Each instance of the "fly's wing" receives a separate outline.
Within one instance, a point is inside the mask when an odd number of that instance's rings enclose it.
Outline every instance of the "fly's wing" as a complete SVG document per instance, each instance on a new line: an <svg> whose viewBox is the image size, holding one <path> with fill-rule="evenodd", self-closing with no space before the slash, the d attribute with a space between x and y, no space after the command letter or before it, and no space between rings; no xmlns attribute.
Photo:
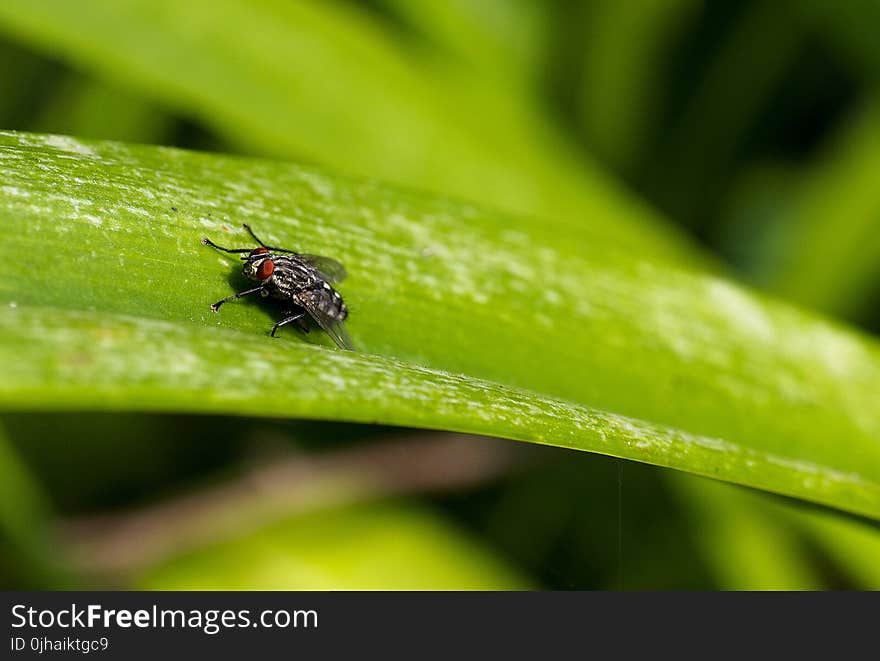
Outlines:
<svg viewBox="0 0 880 661"><path fill-rule="evenodd" d="M344 322L335 319L331 319L321 312L309 310L311 315L322 329L332 338L339 348L351 351L357 351L346 329Z"/></svg>
<svg viewBox="0 0 880 661"><path fill-rule="evenodd" d="M298 252L297 257L314 268L323 279L331 283L339 283L347 277L347 271L341 263L331 258L312 254L299 254Z"/></svg>
<svg viewBox="0 0 880 661"><path fill-rule="evenodd" d="M299 297L299 304L332 339L342 349L353 351L356 350L343 321L338 314L333 314L332 309L327 311L326 300L324 289ZM341 303L341 299L335 294L336 299Z"/></svg>

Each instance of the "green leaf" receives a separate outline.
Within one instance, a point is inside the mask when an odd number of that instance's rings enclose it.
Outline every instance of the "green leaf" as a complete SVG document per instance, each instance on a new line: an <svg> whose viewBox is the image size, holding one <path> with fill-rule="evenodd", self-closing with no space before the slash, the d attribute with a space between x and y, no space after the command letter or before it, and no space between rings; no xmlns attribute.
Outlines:
<svg viewBox="0 0 880 661"><path fill-rule="evenodd" d="M693 534L702 545L723 589L823 589L841 587L834 582L846 578L861 589L880 589L880 569L876 561L880 554L880 530L870 523L741 488L683 475L677 475L668 484L681 494L682 507L691 512L699 525L693 527Z"/></svg>
<svg viewBox="0 0 880 661"><path fill-rule="evenodd" d="M44 494L19 458L7 439L5 433L0 428L0 531L19 548L32 550L40 546L35 530L47 520L48 509Z"/></svg>
<svg viewBox="0 0 880 661"><path fill-rule="evenodd" d="M172 118L134 96L102 82L77 76L72 76L64 82L31 124L36 131L51 131L91 138L123 140L129 142L160 143L170 138L173 127Z"/></svg>
<svg viewBox="0 0 880 661"><path fill-rule="evenodd" d="M538 85L541 75L541 68L550 37L550 16L553 6L521 0L485 0L475 3L465 0L378 0L379 5L394 14L396 19L406 23L417 36L422 36L440 55L452 59L459 67L478 67L480 74L491 80L514 86Z"/></svg>
<svg viewBox="0 0 880 661"><path fill-rule="evenodd" d="M589 3L580 40L583 63L581 86L578 92L578 111L589 144L617 168L631 172L644 156L645 143L656 139L652 132L659 127L669 85L668 69L672 66L671 52L685 26L695 19L701 7L693 0L632 0L625 2L610 0L595 0Z"/></svg>
<svg viewBox="0 0 880 661"><path fill-rule="evenodd" d="M808 511L803 508L786 507L783 513L819 548L837 564L859 589L880 590L880 568L876 559L880 556L880 532L876 527L861 521L855 521L826 512L818 511Z"/></svg>
<svg viewBox="0 0 880 661"><path fill-rule="evenodd" d="M771 261L774 269L762 275L763 284L794 301L830 313L855 319L865 312L880 282L880 202L876 173L880 167L880 100L875 98L861 106L812 166L805 177L795 203L783 211L780 227L771 239L776 252Z"/></svg>
<svg viewBox="0 0 880 661"><path fill-rule="evenodd" d="M880 19L880 5L874 0L799 0L796 6L813 30L820 35L851 63L858 72L875 81L880 77L880 46L876 38L875 27Z"/></svg>
<svg viewBox="0 0 880 661"><path fill-rule="evenodd" d="M135 582L140 589L172 589L405 590L475 590L528 589L531 583L440 517L415 507L390 504L372 504L334 510L322 510L272 524L257 532L237 538L220 540L162 563L144 572Z"/></svg>
<svg viewBox="0 0 880 661"><path fill-rule="evenodd" d="M41 586L67 584L69 577L65 575L53 553L54 540L49 530L50 508L47 496L38 482L32 475L7 438L4 430L0 426L0 547L8 545L14 556L19 580L24 578L20 574L26 574L31 586L37 585Z"/></svg>
<svg viewBox="0 0 880 661"><path fill-rule="evenodd" d="M655 198L664 201L664 205L678 220L693 223L704 221L701 211L723 194L730 170L747 133L804 50L805 34L801 26L791 19L791 13L785 3L755 2L746 4L715 47L709 64L704 67L698 83L663 141L663 148L653 160Z"/></svg>
<svg viewBox="0 0 880 661"><path fill-rule="evenodd" d="M582 245L544 233L541 221L521 221L513 231L506 216L366 182L335 178L293 165L58 137L0 133L4 178L0 196L6 258L0 267L0 361L0 405L7 409L136 409L339 419L466 431L595 451L759 487L880 518L880 413L877 408L880 350L873 341L713 276L654 263L599 238ZM200 244L203 234L228 244L249 244L239 222L248 221L272 243L335 257L347 266L351 277L340 288L351 308L349 328L361 354L328 350L329 341L315 332L304 339L291 330L272 340L266 334L277 312L261 302L228 304L215 316L207 305L242 287L239 261Z"/></svg>
<svg viewBox="0 0 880 661"><path fill-rule="evenodd" d="M465 67L450 70L443 61L406 48L388 25L351 3L273 0L123 0L111 3L72 4L63 0L6 0L0 4L0 30L184 113L195 116L237 144L263 154L294 157L330 166L334 171L376 177L539 217L563 234L579 236L586 218L595 232L612 237L645 252L690 261L705 260L683 236L673 231L659 216L582 157L524 96L503 86L493 87L478 72Z"/></svg>
<svg viewBox="0 0 880 661"><path fill-rule="evenodd" d="M806 549L785 519L779 513L767 508L768 497L758 498L755 494L720 483L681 476L667 483L679 494L681 505L694 521L690 530L711 567L721 589L732 590L814 590L823 588L822 579Z"/></svg>

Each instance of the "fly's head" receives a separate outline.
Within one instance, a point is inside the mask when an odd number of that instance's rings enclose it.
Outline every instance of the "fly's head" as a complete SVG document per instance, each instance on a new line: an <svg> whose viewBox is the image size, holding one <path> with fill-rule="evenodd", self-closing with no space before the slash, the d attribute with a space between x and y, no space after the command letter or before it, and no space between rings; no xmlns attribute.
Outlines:
<svg viewBox="0 0 880 661"><path fill-rule="evenodd" d="M243 256L244 264L242 270L243 275L249 279L259 282L266 282L272 275L275 269L275 265L271 255L266 247L259 247L252 250L247 256Z"/></svg>

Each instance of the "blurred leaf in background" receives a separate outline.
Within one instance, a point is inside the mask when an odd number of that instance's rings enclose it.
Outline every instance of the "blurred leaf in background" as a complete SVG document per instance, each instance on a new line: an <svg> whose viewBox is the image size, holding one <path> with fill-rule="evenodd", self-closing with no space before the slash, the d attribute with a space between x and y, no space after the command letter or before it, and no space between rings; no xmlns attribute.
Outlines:
<svg viewBox="0 0 880 661"><path fill-rule="evenodd" d="M650 144L658 138L660 113L669 101L668 79L673 63L674 45L699 16L701 4L695 0L638 0L627 2L599 0L582 4L587 8L580 20L573 21L576 43L574 55L581 57L580 66L574 70L580 78L575 101L579 122L589 147L617 170L632 176Z"/></svg>
<svg viewBox="0 0 880 661"><path fill-rule="evenodd" d="M0 578L5 586L21 588L34 586L42 588L65 586L63 568L65 560L54 553L50 525L52 514L49 502L38 481L25 464L19 458L14 447L6 437L4 430L0 427Z"/></svg>
<svg viewBox="0 0 880 661"><path fill-rule="evenodd" d="M344 2L208 1L182 2L144 0L80 5L51 1L39 5L11 0L0 7L0 27L80 66L154 96L168 105L204 121L237 144L270 155L289 156L325 164L339 172L362 174L458 196L520 213L535 214L575 234L588 220L591 230L656 253L684 257L689 251L685 243L645 205L626 195L623 189L569 145L536 108L532 99L507 86L479 76L480 70L405 47L388 24L358 6Z"/></svg>
<svg viewBox="0 0 880 661"><path fill-rule="evenodd" d="M473 542L441 518L416 508L385 504L338 510L325 510L278 523L245 538L231 540L180 556L173 561L148 570L134 583L137 587L155 589L259 589L363 590L526 589L532 586L529 581Z"/></svg>
<svg viewBox="0 0 880 661"><path fill-rule="evenodd" d="M869 0L704 3L681 0L551 2L491 1L196 2L30 3L7 0L0 13L0 128L283 156L421 188L541 218L546 242L592 259L614 263L620 245L647 262L712 263L687 234L729 258L747 279L799 304L880 331L880 282L875 191L879 11ZM473 563L458 551L440 547L436 560L451 566L444 585L474 585L472 568L494 566L492 586L667 588L671 587L877 587L877 526L730 487L597 457L550 449L505 477L494 473L452 492L423 496L445 511L405 502L378 506L353 502L327 516L282 518L262 531L219 539L142 579L168 587L203 584L280 586L309 555L297 530L321 529L329 549L341 538L334 521L385 537L339 558L325 584L366 585L365 575L385 571L370 551L386 549L398 527L404 540L426 539L426 525L479 550ZM1 451L5 502L0 574L7 585L70 585L53 543L58 518L160 502L179 502L208 482L232 480L264 446L254 420L120 414L48 416L18 412L4 420L11 443ZM335 443L340 429L317 423L290 434L269 452L274 461L299 446L309 453ZM426 547L403 543L397 571L401 580L440 575ZM688 400L671 376L666 391L656 391L655 414L675 419L675 407ZM242 574L239 557L265 549L276 571L261 576ZM582 349L594 358L629 332L609 325ZM230 325L264 324L264 315L249 306L230 312ZM752 427L751 416L734 411L701 424ZM372 427L353 427L349 442L371 448L376 443ZM690 342L688 311L666 338ZM619 381L638 399L646 395L623 373ZM872 416L868 382L858 416ZM836 370L842 355L816 345ZM789 417L796 418L811 407L801 399ZM540 223L510 220L512 232ZM0 186L10 186L8 170L0 174ZM667 371L650 362L659 381ZM608 383L593 384L599 397Z"/></svg>
<svg viewBox="0 0 880 661"><path fill-rule="evenodd" d="M835 134L830 145L818 155L812 168L805 172L790 203L780 209L780 214L767 220L769 238L762 238L775 253L765 258L765 271L757 274L761 282L788 298L804 305L855 320L864 319L871 313L870 306L880 292L876 288L880 279L880 197L875 174L880 164L880 106L873 98L845 121L839 135Z"/></svg>

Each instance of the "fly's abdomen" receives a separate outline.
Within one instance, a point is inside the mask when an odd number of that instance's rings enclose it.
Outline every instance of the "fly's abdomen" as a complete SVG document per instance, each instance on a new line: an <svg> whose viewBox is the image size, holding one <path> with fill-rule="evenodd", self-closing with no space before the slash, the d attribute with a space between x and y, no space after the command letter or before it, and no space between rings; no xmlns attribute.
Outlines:
<svg viewBox="0 0 880 661"><path fill-rule="evenodd" d="M328 319L340 322L345 320L348 314L347 308L340 294L327 283L324 282L314 289L300 293L299 297L304 303L303 307L317 311L324 315Z"/></svg>

